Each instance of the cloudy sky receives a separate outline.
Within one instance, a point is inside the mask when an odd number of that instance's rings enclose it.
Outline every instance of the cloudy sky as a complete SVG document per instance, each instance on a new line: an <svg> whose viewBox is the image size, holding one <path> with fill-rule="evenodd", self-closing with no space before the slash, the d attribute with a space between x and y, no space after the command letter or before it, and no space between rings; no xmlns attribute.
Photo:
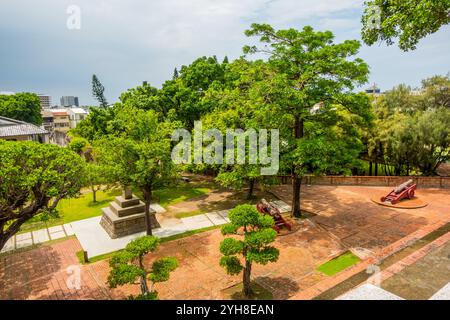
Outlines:
<svg viewBox="0 0 450 320"><path fill-rule="evenodd" d="M317 29L334 31L338 41L360 38L360 20L363 0L125 0L32 0L0 0L0 91L27 91L50 94L54 104L59 104L59 98L63 95L79 96L81 105L95 104L91 96L90 82L92 74L96 73L106 88L106 95L110 102L116 101L121 92L140 84L145 80L157 87L172 76L174 68L189 63L199 56L215 55L221 60L226 54L231 60L242 55L242 46L251 42L242 33L254 22L269 23L278 28L301 28L306 25L311 25ZM447 74L450 70L450 27L448 26L421 42L416 51L404 53L395 46L376 45L362 48L360 55L371 67L371 83L375 82L384 90L400 83L418 86L421 79L437 74ZM81 8L81 28L76 30L67 29L68 9L72 4Z"/></svg>

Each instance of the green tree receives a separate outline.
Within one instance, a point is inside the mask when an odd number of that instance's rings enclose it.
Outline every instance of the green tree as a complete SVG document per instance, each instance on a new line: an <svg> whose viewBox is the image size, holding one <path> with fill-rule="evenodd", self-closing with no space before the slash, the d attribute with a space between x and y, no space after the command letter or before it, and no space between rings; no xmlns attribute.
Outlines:
<svg viewBox="0 0 450 320"><path fill-rule="evenodd" d="M18 232L24 223L38 214L52 212L62 198L76 197L82 185L82 179L84 167L82 159L75 153L67 149L53 145L30 142L16 142L0 141L0 250L11 237Z"/></svg>
<svg viewBox="0 0 450 320"><path fill-rule="evenodd" d="M202 117L202 123L205 130L214 128L220 130L226 142L226 133L233 129L234 132L252 130L257 135L260 129L272 129L278 126L272 127L270 122L267 121L265 111L261 113L259 106L259 97L252 95L252 87L259 81L264 81L268 76L266 63L260 61L250 62L243 59L238 59L229 64L225 68L225 77L226 81L223 84L210 87L202 100L204 104L209 104L215 108L214 111ZM245 163L239 163L236 160L232 165L225 160L223 165L216 165L215 167L219 172L216 179L222 186L239 190L248 187L247 199L252 199L256 184L263 185L265 180L260 170L263 166L254 151L250 149L250 145L247 141L245 144ZM239 154L236 151L238 139L248 139L248 135L243 134L239 137L234 138L235 144L234 154ZM250 161L250 156L255 157L256 163L252 164Z"/></svg>
<svg viewBox="0 0 450 320"><path fill-rule="evenodd" d="M92 92L93 96L99 103L100 107L107 108L108 104L107 100L104 94L105 89L96 75L94 74L92 77Z"/></svg>
<svg viewBox="0 0 450 320"><path fill-rule="evenodd" d="M91 107L88 116L84 119L74 128L70 130L71 134L77 137L82 137L86 139L91 142L98 139L103 138L110 133L109 126L110 122L115 118L116 111L116 107L110 108L97 108Z"/></svg>
<svg viewBox="0 0 450 320"><path fill-rule="evenodd" d="M257 85L260 109L265 109L269 121L278 121L283 141L280 147L282 166L290 169L293 183L293 215L297 217L301 216L300 207L300 192L302 176L307 173L348 171L340 165L355 161L352 157L362 149L358 127L366 127L372 118L369 100L366 94L356 94L351 91L366 82L369 70L367 64L359 58L354 58L360 47L360 42L353 40L348 40L338 44L334 44L334 35L330 32L316 32L310 27L305 27L301 32L294 29L282 30L275 30L268 24L253 24L250 30L245 31L247 36L257 36L264 45L261 49L255 46L244 46L244 53L265 53L269 54L268 63L272 70L272 75ZM305 146L313 146L315 138L320 146L321 156L304 150ZM326 159L334 160L328 169ZM337 150L336 145L346 149ZM334 161L338 157L342 158Z"/></svg>
<svg viewBox="0 0 450 320"><path fill-rule="evenodd" d="M0 95L0 116L2 116L38 125L42 125L41 107L39 98L36 94L28 93L20 93L13 95Z"/></svg>
<svg viewBox="0 0 450 320"><path fill-rule="evenodd" d="M216 57L202 57L197 59L188 66L182 66L178 72L179 74L178 78L164 82L162 88L159 93L160 101L167 111L172 110L177 120L182 121L187 129L192 129L194 125L194 121L198 120L204 115L211 111L210 106L202 103L201 101L209 87L216 84L224 82L224 65L217 62Z"/></svg>
<svg viewBox="0 0 450 320"><path fill-rule="evenodd" d="M271 245L274 241L277 235L276 231L272 229L275 221L269 216L260 214L253 205L240 205L230 211L229 216L231 223L222 227L222 235L234 235L223 240L220 245L220 252L224 255L220 260L220 265L225 268L228 274L235 275L243 272L243 294L247 297L252 296L251 281L251 272L253 263L261 264L265 265L271 262L277 262L279 255L279 250ZM242 256L244 263L241 263L240 256ZM241 237L239 240L236 236Z"/></svg>
<svg viewBox="0 0 450 320"><path fill-rule="evenodd" d="M150 269L145 266L144 257L151 252L155 251L159 245L159 239L153 236L145 236L134 240L127 245L124 250L118 253L112 257L109 263L111 268L108 278L108 283L111 289L127 284L135 284L139 279L141 294L133 299L139 299L154 300L158 299L157 291L153 290L156 283L168 281L171 273L178 267L178 262L176 258L169 257L159 259L154 261ZM151 289L148 285L148 279L151 283Z"/></svg>
<svg viewBox="0 0 450 320"><path fill-rule="evenodd" d="M134 186L142 192L145 206L148 236L152 234L151 225L157 225L156 217L150 211L153 190L174 182L177 172L171 158L171 134L174 128L172 123L160 122L157 113L152 110L146 111L125 105L117 114L115 119L111 125L112 130L110 136L99 141L95 144L98 149L100 163L104 164L111 175L111 180L119 182L123 187Z"/></svg>
<svg viewBox="0 0 450 320"><path fill-rule="evenodd" d="M450 23L450 0L405 0L397 1L375 0L365 1L365 12L362 18L363 27L362 32L362 38L366 44L372 45L378 42L385 42L389 45L394 44L394 39L399 38L399 46L403 51L414 50L419 41L428 35L436 32L442 27Z"/></svg>

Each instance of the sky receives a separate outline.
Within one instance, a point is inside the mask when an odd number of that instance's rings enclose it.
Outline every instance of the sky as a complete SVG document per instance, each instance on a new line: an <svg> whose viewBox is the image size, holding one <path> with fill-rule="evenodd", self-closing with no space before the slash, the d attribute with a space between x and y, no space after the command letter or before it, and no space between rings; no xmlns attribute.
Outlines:
<svg viewBox="0 0 450 320"><path fill-rule="evenodd" d="M318 30L332 30L338 42L348 39L360 39L361 19L364 0L125 0L34 0L0 0L0 91L32 92L52 95L53 105L59 104L60 97L66 95L78 96L82 105L96 105L91 93L91 76L95 73L106 88L105 94L109 102L116 102L121 93L146 81L157 87L172 76L174 68L189 64L198 57L215 55L221 60L226 54L231 60L242 56L242 47L255 41L244 36L244 32L253 23L268 23L278 29L291 28L300 29L309 24ZM446 26L436 33L422 40L415 51L403 52L396 46L377 44L371 47L363 46L359 54L371 67L370 84L376 83L383 91L401 83L417 87L422 79L438 74L447 74L450 70L450 26ZM72 5L80 9L80 28L68 28L68 24L73 27L74 11L68 12Z"/></svg>

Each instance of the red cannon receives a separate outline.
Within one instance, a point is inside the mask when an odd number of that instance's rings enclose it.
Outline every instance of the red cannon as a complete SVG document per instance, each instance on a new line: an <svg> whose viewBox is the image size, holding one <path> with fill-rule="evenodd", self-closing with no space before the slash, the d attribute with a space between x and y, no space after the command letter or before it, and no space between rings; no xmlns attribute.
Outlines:
<svg viewBox="0 0 450 320"><path fill-rule="evenodd" d="M411 199L414 197L415 191L417 187L417 184L414 184L413 180L410 180L400 185L394 189L386 196L381 198L382 203L383 202L388 201L392 203L390 204L395 204L399 202L404 199Z"/></svg>
<svg viewBox="0 0 450 320"><path fill-rule="evenodd" d="M264 199L262 199L260 203L257 204L257 209L260 213L269 215L274 219L275 223L273 229L277 231L278 233L284 227L290 231L292 227L291 226L282 216L277 208L268 202Z"/></svg>

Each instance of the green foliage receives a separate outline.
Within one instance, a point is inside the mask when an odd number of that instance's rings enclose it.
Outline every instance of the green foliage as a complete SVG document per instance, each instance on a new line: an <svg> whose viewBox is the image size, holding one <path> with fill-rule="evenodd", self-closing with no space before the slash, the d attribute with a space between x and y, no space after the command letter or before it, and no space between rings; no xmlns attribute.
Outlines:
<svg viewBox="0 0 450 320"><path fill-rule="evenodd" d="M127 284L134 284L139 278L141 285L141 295L130 298L138 300L157 300L157 292L153 290L148 291L147 279L151 281L153 285L159 282L169 281L170 273L178 267L178 261L174 258L169 257L159 259L154 261L151 268L147 269L144 264L144 256L151 252L155 251L159 245L160 240L153 236L146 236L135 239L126 246L124 250L117 253L111 258L109 262L111 269L108 278L108 283L111 288L115 288Z"/></svg>
<svg viewBox="0 0 450 320"><path fill-rule="evenodd" d="M82 155L86 150L86 149L90 147L90 144L88 140L84 138L78 137L74 137L70 142L68 146L69 148L70 149L80 155Z"/></svg>
<svg viewBox="0 0 450 320"><path fill-rule="evenodd" d="M95 99L99 102L100 107L105 108L109 105L105 97L104 93L105 89L103 85L101 83L95 73L92 77L92 94Z"/></svg>
<svg viewBox="0 0 450 320"><path fill-rule="evenodd" d="M323 264L317 268L317 270L329 276L332 276L359 262L361 260L351 252L347 252Z"/></svg>
<svg viewBox="0 0 450 320"><path fill-rule="evenodd" d="M178 262L176 258L170 257L168 258L163 258L158 260L153 263L152 267L152 271L149 276L150 280L155 283L160 282L164 282L168 280L169 280L170 274L173 271L178 267Z"/></svg>
<svg viewBox="0 0 450 320"><path fill-rule="evenodd" d="M0 95L0 116L2 116L38 125L38 126L42 124L41 107L39 98L36 94L28 93L19 93L14 95Z"/></svg>
<svg viewBox="0 0 450 320"><path fill-rule="evenodd" d="M92 143L94 140L103 138L110 133L109 123L115 118L116 110L115 108L99 108L91 107L89 111L89 115L78 124L76 128L70 130L70 133L75 136L85 138Z"/></svg>
<svg viewBox="0 0 450 320"><path fill-rule="evenodd" d="M160 122L158 115L154 110L143 110L126 105L119 108L115 118L111 123L111 127L114 128L109 137L96 142L99 162L105 166L110 174L110 180L119 182L123 186L133 186L142 191L146 205L150 205L153 190L166 186L175 180L176 170L171 158L171 134L174 127L172 123L166 122Z"/></svg>
<svg viewBox="0 0 450 320"><path fill-rule="evenodd" d="M433 175L441 163L446 162L449 158L449 140L450 81L448 77L436 76L425 80L419 94L413 94L411 88L401 84L373 101L374 109L377 118L375 128L368 135L367 147L369 159L375 162L388 164L394 166L394 175L408 174L415 169L425 175Z"/></svg>
<svg viewBox="0 0 450 320"><path fill-rule="evenodd" d="M0 140L0 249L9 238L19 231L22 224L40 213L53 211L61 199L76 196L80 190L84 168L83 160L75 153L67 149L53 145L30 142L12 142Z"/></svg>
<svg viewBox="0 0 450 320"><path fill-rule="evenodd" d="M252 263L264 264L277 261L279 256L279 250L270 245L275 239L277 235L276 231L272 229L275 221L269 216L261 215L253 205L240 205L231 210L229 213L230 224L223 226L221 231L225 235L234 235L234 237L230 237L223 240L220 245L220 251L223 255L220 260L220 265L225 268L228 274L235 275L244 270L244 291L248 293L250 289L250 276ZM242 256L245 262L245 267L240 261L239 256ZM236 237L240 237L239 241Z"/></svg>
<svg viewBox="0 0 450 320"><path fill-rule="evenodd" d="M362 19L363 26L362 33L362 38L369 46L379 42L385 42L389 45L393 44L395 39L399 37L399 46L403 51L414 50L419 41L428 35L436 32L442 27L450 23L450 0L405 0L397 1L371 0L365 2L366 6L364 15Z"/></svg>
<svg viewBox="0 0 450 320"><path fill-rule="evenodd" d="M265 53L269 55L268 62L270 76L255 84L251 94L258 97L259 109L265 110L266 122L280 129L280 137L284 143L281 147L281 167L292 173L295 179L294 183L293 212L294 216L300 216L300 177L307 173L317 174L328 173L346 173L354 161L352 156L362 151L361 131L370 125L372 118L369 98L364 94L356 94L352 91L366 82L369 71L368 65L361 59L356 57L361 45L357 40L347 40L341 43L334 43L334 35L330 32L316 32L309 26L300 31L294 29L276 30L268 24L253 24L245 35L259 37L262 46L244 46L244 53ZM306 149L315 145L319 155Z"/></svg>

